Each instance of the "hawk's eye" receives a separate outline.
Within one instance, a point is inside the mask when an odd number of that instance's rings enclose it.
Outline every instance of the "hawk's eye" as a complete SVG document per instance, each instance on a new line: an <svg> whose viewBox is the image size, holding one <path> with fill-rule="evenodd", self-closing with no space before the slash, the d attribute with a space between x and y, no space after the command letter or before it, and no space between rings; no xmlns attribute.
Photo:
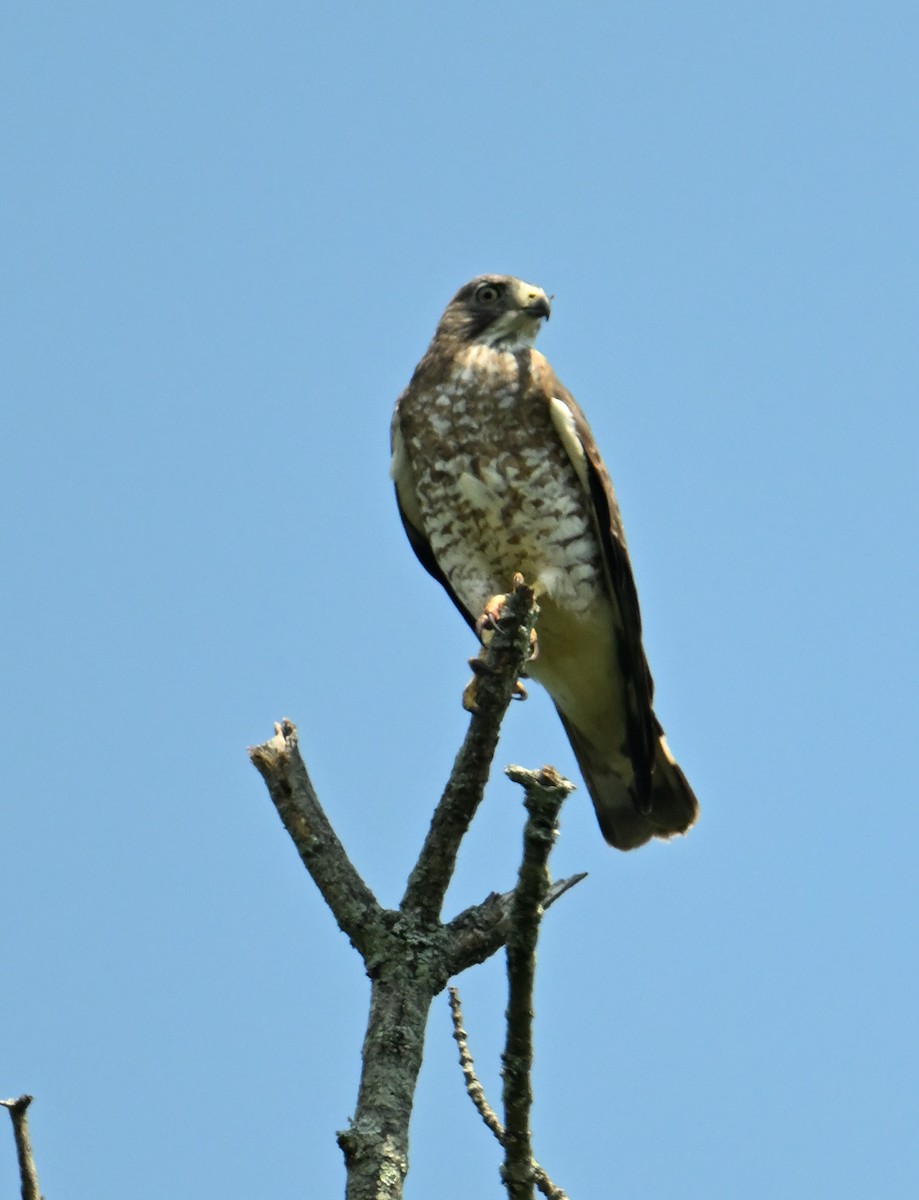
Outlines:
<svg viewBox="0 0 919 1200"><path fill-rule="evenodd" d="M475 295L478 302L484 304L490 304L497 300L500 294L499 288L491 284L484 284L478 288Z"/></svg>

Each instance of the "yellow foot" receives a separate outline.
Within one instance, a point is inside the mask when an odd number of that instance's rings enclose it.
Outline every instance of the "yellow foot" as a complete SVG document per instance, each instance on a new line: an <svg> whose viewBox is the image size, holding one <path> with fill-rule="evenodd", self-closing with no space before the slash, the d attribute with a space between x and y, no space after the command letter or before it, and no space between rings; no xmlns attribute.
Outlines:
<svg viewBox="0 0 919 1200"><path fill-rule="evenodd" d="M471 713L478 712L477 693L480 676L491 673L490 669L484 659L484 648L479 656L469 659L469 664L473 671L473 676L464 689L462 695L462 703L465 710ZM524 686L517 680L514 685L510 698L522 701L528 699L528 694Z"/></svg>
<svg viewBox="0 0 919 1200"><path fill-rule="evenodd" d="M507 600L507 594L499 594L492 597L487 601L483 611L475 623L475 632L482 641L486 633L494 630L506 604Z"/></svg>
<svg viewBox="0 0 919 1200"><path fill-rule="evenodd" d="M491 597L486 603L483 611L475 623L475 631L484 645L487 645L507 602L508 594L498 594ZM528 656L529 661L535 660L538 655L538 642L535 628L530 633L530 648ZM525 579L520 572L514 574L513 583L513 589L525 586Z"/></svg>
<svg viewBox="0 0 919 1200"><path fill-rule="evenodd" d="M482 613L475 623L475 630L483 645L478 656L468 661L473 671L473 677L465 687L462 696L463 707L470 712L477 712L477 694L479 677L489 672L485 657L488 644L507 603L508 598L507 594L498 594L491 597L487 602ZM535 630L531 630L528 661L535 659L538 653L538 643ZM512 692L512 699L523 700L527 699L527 691L517 679ZM515 591L526 586L523 575L518 572L513 576L513 587Z"/></svg>

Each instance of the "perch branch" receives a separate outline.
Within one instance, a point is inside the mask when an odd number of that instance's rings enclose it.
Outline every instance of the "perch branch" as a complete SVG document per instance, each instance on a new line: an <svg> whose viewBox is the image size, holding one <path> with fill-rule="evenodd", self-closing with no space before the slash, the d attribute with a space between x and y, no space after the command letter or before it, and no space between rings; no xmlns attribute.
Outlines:
<svg viewBox="0 0 919 1200"><path fill-rule="evenodd" d="M347 1163L347 1200L398 1200L408 1165L408 1129L431 1001L444 988L451 973L493 954L507 938L512 924L512 898L491 896L478 910L470 909L446 927L439 916L461 841L483 795L504 714L530 649L530 633L536 613L532 592L518 578L478 665L475 712L398 911L383 909L351 863L319 803L298 748L296 727L288 720L281 721L270 741L249 750L251 760L263 777L285 828L337 921L362 956L372 987L357 1105L353 1119L338 1139ZM558 897L577 880L567 881L539 894L546 904Z"/></svg>
<svg viewBox="0 0 919 1200"><path fill-rule="evenodd" d="M401 905L401 911L414 913L424 920L434 921L438 918L454 868L459 846L482 798L497 744L500 727L516 683L530 651L530 635L536 616L533 593L518 577L514 591L508 594L504 607L477 673L476 710L472 715L466 738L457 756L447 785L434 813L429 831L409 880Z"/></svg>

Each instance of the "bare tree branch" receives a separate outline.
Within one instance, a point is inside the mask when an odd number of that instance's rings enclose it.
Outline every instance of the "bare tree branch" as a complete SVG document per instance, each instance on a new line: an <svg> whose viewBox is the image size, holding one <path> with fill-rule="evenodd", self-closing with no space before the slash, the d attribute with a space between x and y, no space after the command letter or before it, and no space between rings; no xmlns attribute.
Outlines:
<svg viewBox="0 0 919 1200"><path fill-rule="evenodd" d="M266 743L249 749L249 757L264 779L279 815L301 858L341 928L365 958L369 950L368 935L376 927L382 910L375 897L352 864L320 804L299 751L297 729L290 720L285 719L275 726L275 736Z"/></svg>
<svg viewBox="0 0 919 1200"><path fill-rule="evenodd" d="M469 967L485 961L505 945L510 924L514 891L501 894L493 893L482 902L463 911L447 924L449 964L449 976L456 976ZM585 871L553 883L543 902L544 911L569 890L588 876Z"/></svg>
<svg viewBox="0 0 919 1200"><path fill-rule="evenodd" d="M562 803L574 786L549 766L535 772L509 766L507 776L526 788L525 803L528 814L524 832L524 852L514 896L507 942L508 982L507 1035L503 1061L505 1128L505 1159L502 1175L510 1200L534 1200L533 1157L530 1132L533 1006L537 940L543 900L550 887L548 861L557 833L557 820Z"/></svg>
<svg viewBox="0 0 919 1200"><path fill-rule="evenodd" d="M0 1106L7 1108L10 1113L13 1126L20 1175L22 1200L41 1200L38 1178L33 1156L28 1126L27 1110L33 1099L32 1095L24 1095L16 1099L0 1101Z"/></svg>
<svg viewBox="0 0 919 1200"><path fill-rule="evenodd" d="M449 986L448 992L453 1028L453 1036L458 1046L460 1064L466 1086L466 1091L487 1128L491 1131L503 1146L505 1134L504 1127L496 1113L488 1103L484 1089L476 1074L472 1055L468 1045L468 1034L464 1027L464 1021L458 989L454 986Z"/></svg>
<svg viewBox="0 0 919 1200"><path fill-rule="evenodd" d="M458 991L455 987L449 987L448 992L454 1030L453 1035L459 1049L460 1063L469 1096L484 1122L503 1147L505 1140L505 1130L497 1115L488 1103L483 1087L476 1074L473 1060L468 1044L468 1036L463 1026L463 1016ZM539 1163L533 1160L532 1165L533 1177L536 1187L550 1200L568 1200L567 1194L553 1183Z"/></svg>
<svg viewBox="0 0 919 1200"><path fill-rule="evenodd" d="M418 1075L421 1066L427 1018L433 996L443 985L436 973L436 955L431 956L434 977L424 972L425 955L419 963L406 943L395 930L395 937L373 971L370 1011L362 1054L362 1070L355 1115L348 1128L337 1135L347 1166L346 1200L401 1200L408 1163L408 1129Z"/></svg>
<svg viewBox="0 0 919 1200"><path fill-rule="evenodd" d="M465 740L458 754L449 780L433 816L430 829L410 878L400 908L431 920L438 917L454 868L459 846L482 798L496 747L501 724L516 683L530 651L530 636L536 616L532 590L518 577L514 591L509 593L483 661L478 659L476 705Z"/></svg>
<svg viewBox="0 0 919 1200"><path fill-rule="evenodd" d="M468 910L461 927L442 926L439 915L461 841L481 799L497 743L500 725L530 647L530 632L536 614L531 590L517 581L486 650L477 662L478 684L469 728L398 911L382 909L350 861L321 808L298 750L296 729L290 721L280 723L272 740L250 750L250 758L262 775L288 833L340 925L362 955L372 983L370 1011L363 1049L363 1066L355 1116L338 1138L347 1163L347 1200L399 1200L408 1163L408 1127L423 1050L426 1022L431 1001L446 985L451 969L462 961L473 962L485 952L482 938L471 955L472 929L488 927L490 917ZM493 953L503 939L493 929L486 942Z"/></svg>

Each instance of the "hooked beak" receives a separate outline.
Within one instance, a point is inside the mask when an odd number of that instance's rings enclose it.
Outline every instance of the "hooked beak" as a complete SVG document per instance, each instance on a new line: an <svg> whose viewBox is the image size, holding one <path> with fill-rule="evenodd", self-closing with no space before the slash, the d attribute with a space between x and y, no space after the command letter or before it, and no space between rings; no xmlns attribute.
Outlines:
<svg viewBox="0 0 919 1200"><path fill-rule="evenodd" d="M549 298L543 289L535 285L519 280L514 280L513 298L518 309L532 320L548 319L551 312Z"/></svg>
<svg viewBox="0 0 919 1200"><path fill-rule="evenodd" d="M529 315L535 318L544 318L548 320L551 314L551 309L548 297L544 293L539 294L524 306L524 311Z"/></svg>

